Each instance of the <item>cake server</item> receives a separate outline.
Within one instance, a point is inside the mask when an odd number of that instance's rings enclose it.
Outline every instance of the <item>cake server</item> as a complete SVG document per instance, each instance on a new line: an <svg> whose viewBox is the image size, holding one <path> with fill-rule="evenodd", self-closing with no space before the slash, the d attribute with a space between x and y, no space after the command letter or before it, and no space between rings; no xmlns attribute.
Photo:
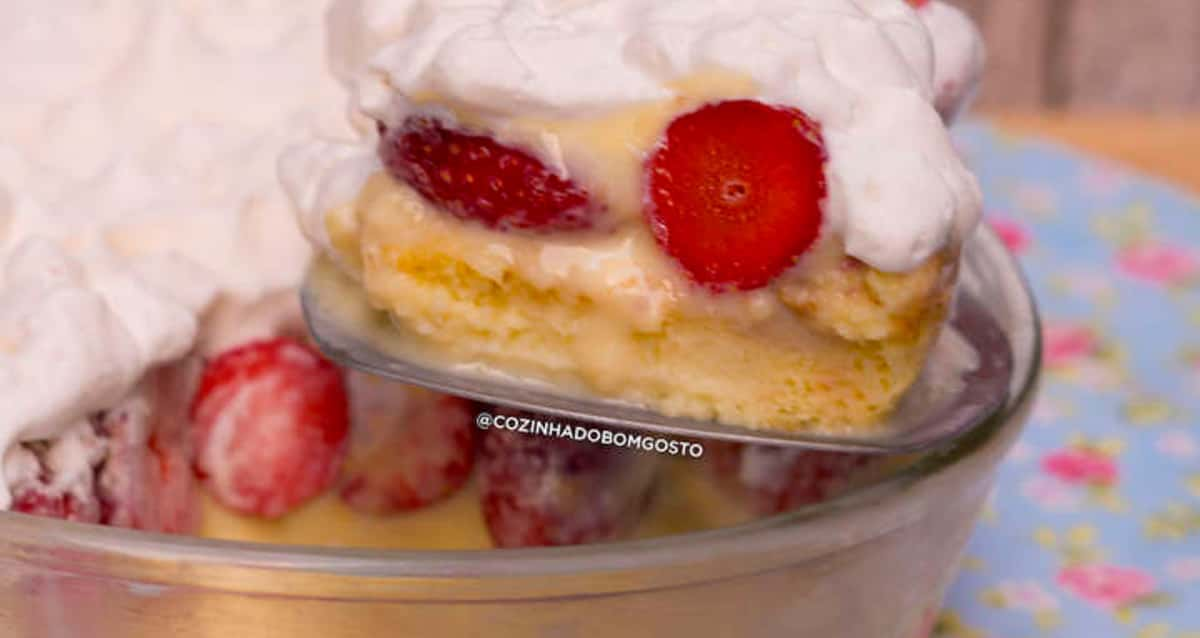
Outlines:
<svg viewBox="0 0 1200 638"><path fill-rule="evenodd" d="M767 445L784 445L823 450L866 453L910 453L936 448L984 422L1006 402L1014 362L1011 347L1003 331L978 300L963 292L958 295L950 323L956 344L938 344L922 375L883 422L868 427L808 429L794 432L750 428L719 422L668 416L635 405L565 390L555 385L504 374L481 365L437 362L413 349L417 341L369 307L362 292L329 264L319 260L309 273L301 294L306 322L319 347L337 363L378 376L492 404L527 410L551 417L583 421L600 426L654 433L662 436L725 440ZM938 351L943 345L971 356L973 365L950 370Z"/></svg>

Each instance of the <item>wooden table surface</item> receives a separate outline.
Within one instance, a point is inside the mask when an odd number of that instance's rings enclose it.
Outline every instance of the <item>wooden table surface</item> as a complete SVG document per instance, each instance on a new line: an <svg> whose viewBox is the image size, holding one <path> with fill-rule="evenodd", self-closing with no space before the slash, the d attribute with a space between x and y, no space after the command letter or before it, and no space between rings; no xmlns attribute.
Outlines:
<svg viewBox="0 0 1200 638"><path fill-rule="evenodd" d="M984 112L979 115L1008 131L1040 136L1064 143L1082 150L1110 158L1145 172L1163 177L1200 195L1200 114L1161 116L1113 113L1067 114Z"/></svg>
<svg viewBox="0 0 1200 638"><path fill-rule="evenodd" d="M988 63L980 103L989 108L1117 108L1165 111L1200 108L1200 74L1195 69L1200 56L1200 0L946 0L966 10L979 25L989 48Z"/></svg>

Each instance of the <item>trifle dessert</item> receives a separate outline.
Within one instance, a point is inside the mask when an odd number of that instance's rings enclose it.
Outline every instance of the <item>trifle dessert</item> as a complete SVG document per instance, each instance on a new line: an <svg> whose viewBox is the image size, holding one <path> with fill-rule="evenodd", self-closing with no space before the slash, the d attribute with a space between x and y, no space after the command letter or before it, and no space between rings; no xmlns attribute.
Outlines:
<svg viewBox="0 0 1200 638"><path fill-rule="evenodd" d="M680 416L782 430L864 428L878 422L914 382L948 315L963 241L974 231L982 207L977 184L953 148L938 108L949 118L972 77L956 83L940 76L935 41L918 11L896 0L712 2L644 0L566 3L498 0L461 6L429 2L344 2L331 15L334 67L353 92L352 116L365 136L351 145L315 141L284 156L281 173L295 199L306 234L406 336L453 362L467 362Z"/></svg>
<svg viewBox="0 0 1200 638"><path fill-rule="evenodd" d="M311 256L274 175L276 159L297 136L354 137L343 116L344 92L319 69L328 55L336 73L360 91L366 43L386 44L379 18L389 3L339 2L328 11L329 47L321 7L200 8L171 3L141 9L123 5L23 5L6 12L4 83L10 99L0 152L0 251L4 260L0 331L0 360L7 403L2 507L76 521L221 538L420 549L577 544L720 527L820 499L875 475L872 458L715 445L704 461L667 459L585 443L474 429L476 412L497 409L339 369L309 344L294 291ZM596 226L563 230L584 243L559 250L568 265L609 242L656 250L652 238L613 226L605 231ZM661 310L693 302L660 286L683 284L659 261L656 288L631 288ZM313 198L356 190L371 175L334 170L309 183ZM749 291L704 289L715 298L713 321L727 321L734 310L760 307ZM319 165L350 156L353 167L379 169L378 162L361 163L361 146L345 145L301 152ZM535 242L535 229L488 227L450 217L445 228ZM747 82L733 72L695 79L698 94ZM865 284L888 278L844 256ZM70 51L42 40L51 31L69 35ZM838 252L832 241L814 235L812 252ZM204 78L210 88L181 103L178 97ZM374 122L355 110L352 121L374 136ZM746 102L743 106L772 119L779 109ZM373 178L385 191L397 188L383 172ZM658 104L646 112L659 122L668 112ZM603 283L599 270L584 277L596 287ZM422 119L419 126L442 127L438 119Z"/></svg>
<svg viewBox="0 0 1200 638"><path fill-rule="evenodd" d="M616 366L591 380L619 395L639 343L691 335L699 354L737 342L750 349L726 362L732 371L762 353L759 335L836 360L913 362L942 322L973 192L945 143L933 104L936 39L903 2L474 3L482 22L511 35L512 50L549 76L532 74L526 98L479 80L513 71L489 30L461 29L463 3L335 2L18 2L0 8L0 395L9 407L1 418L0 621L8 635L926 635L999 459L1018 429L1026 391L999 421L948 449L917 459L864 456L698 441L704 458L685 458L476 425L479 416L545 419L340 370L309 342L298 308L296 291L313 254L276 179L276 159L294 141L315 137L339 140L291 151L281 164L321 253L359 281L389 280L384 270L369 276L364 245L398 242L445 250L448 261L430 263L423 309L446 320L431 340L481 347L463 325L507 317L495 330L575 334L577 351ZM692 254L656 234L635 185L652 157L671 174L710 174L695 148L712 132L749 114L804 161L761 140L760 127L735 126L755 152L721 154L750 167L720 195L760 207L777 226L762 227L763 254L688 270ZM504 153L504 204L529 195L515 175L551 176L532 183L550 202L569 184L581 215L461 217L388 169L404 158L401 133ZM894 144L917 144L898 174L911 177L912 203L865 219L849 204L866 198L893 203L897 180L849 188L874 161L892 166ZM854 370L828 388L812 385L825 417L883 409L829 399L854 386ZM382 74L393 54L442 77L424 90ZM994 276L1013 278L998 243L963 251L968 273L995 265ZM975 291L1008 327L1025 314L992 287ZM777 52L811 45L827 66L776 67ZM361 231L402 211L413 239ZM788 92L794 78L827 79L827 104L808 91ZM531 341L533 352L570 364L560 340ZM632 73L648 77L637 100L612 99ZM654 29L629 40L619 28L644 11ZM765 251L789 230L789 241L812 240L798 255ZM880 224L914 240L906 249L869 233ZM763 60L729 65L727 51L766 51ZM168 537L45 518L176 533ZM684 242L722 231L692 223ZM461 273L462 287L435 286L444 272ZM811 38L779 38L775 27L810 31ZM629 67L600 54L627 46ZM541 90L568 86L559 106ZM848 132L876 132L877 149ZM900 385L904 372L888 372L878 382ZM778 174L759 163L760 154L788 170ZM670 202L655 204L664 221L673 217Z"/></svg>

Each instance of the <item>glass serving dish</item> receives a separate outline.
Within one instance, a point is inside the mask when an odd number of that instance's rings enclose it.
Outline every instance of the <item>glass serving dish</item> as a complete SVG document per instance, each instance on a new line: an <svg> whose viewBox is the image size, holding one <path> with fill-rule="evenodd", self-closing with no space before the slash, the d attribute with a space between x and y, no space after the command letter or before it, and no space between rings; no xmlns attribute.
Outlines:
<svg viewBox="0 0 1200 638"><path fill-rule="evenodd" d="M994 235L981 231L965 251L963 281L986 304L1011 340L1016 361L1008 402L983 425L959 441L879 481L820 504L738 526L648 540L562 548L448 552L379 551L268 545L157 535L0 512L0 626L5 636L121 636L241 637L444 636L781 636L867 638L923 638L991 489L997 466L1027 421L1039 377L1040 337L1036 307L1018 268Z"/></svg>

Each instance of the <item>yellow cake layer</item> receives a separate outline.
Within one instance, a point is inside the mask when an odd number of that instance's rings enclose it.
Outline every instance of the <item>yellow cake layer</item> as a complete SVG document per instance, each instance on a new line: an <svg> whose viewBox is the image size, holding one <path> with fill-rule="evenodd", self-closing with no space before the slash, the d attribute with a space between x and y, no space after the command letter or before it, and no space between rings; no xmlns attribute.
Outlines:
<svg viewBox="0 0 1200 638"><path fill-rule="evenodd" d="M483 361L501 369L581 386L600 395L636 402L669 415L718 420L739 425L790 430L862 426L877 420L915 380L945 315L954 261L940 256L912 273L882 273L835 253L825 241L817 255L778 285L759 292L713 295L688 284L648 237L562 238L504 234L459 221L437 211L406 186L381 173L365 187L352 211L353 233L335 223L346 214L330 215L329 233L348 267L356 272L373 304L456 360ZM575 251L584 256L558 259Z"/></svg>

